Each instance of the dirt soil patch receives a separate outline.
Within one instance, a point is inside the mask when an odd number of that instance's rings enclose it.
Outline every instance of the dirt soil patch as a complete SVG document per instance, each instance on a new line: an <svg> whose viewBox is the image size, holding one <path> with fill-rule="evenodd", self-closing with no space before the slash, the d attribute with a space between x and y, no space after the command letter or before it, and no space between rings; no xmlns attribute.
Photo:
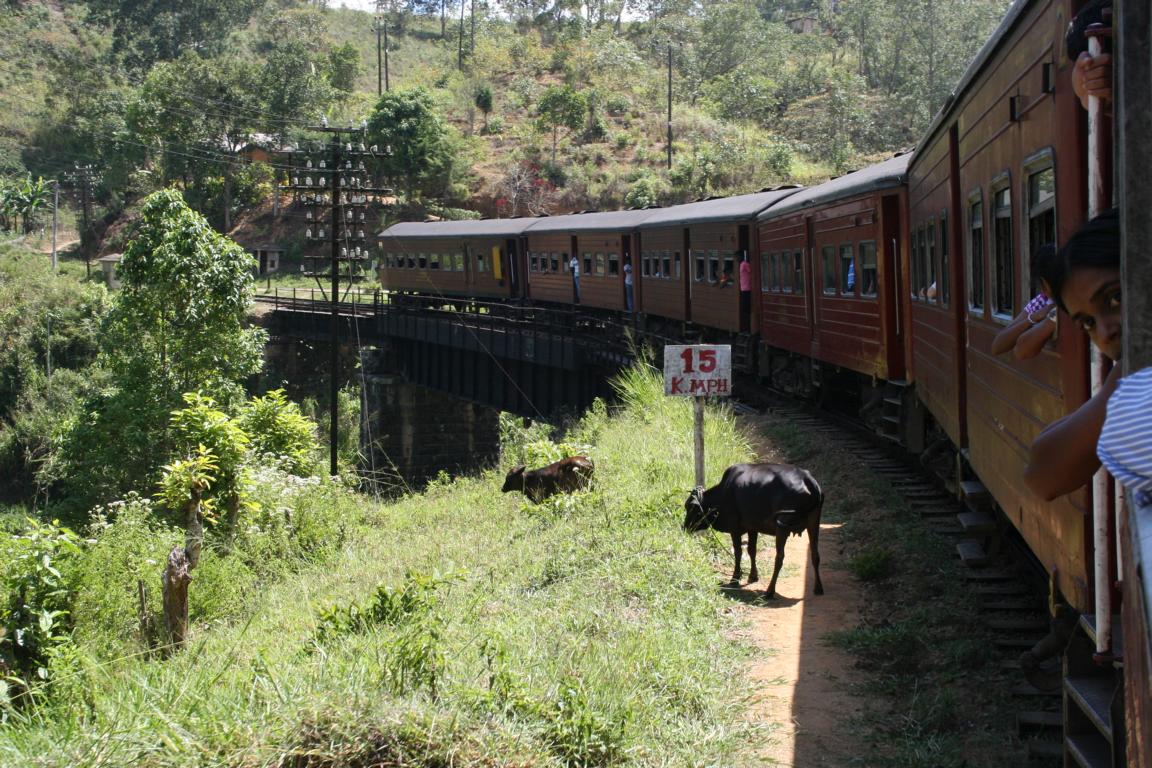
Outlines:
<svg viewBox="0 0 1152 768"><path fill-rule="evenodd" d="M808 536L790 538L774 600L765 600L761 597L771 575L775 543L762 537L758 554L761 582L729 591L733 599L743 602L748 620L746 639L758 649L746 673L752 699L748 718L768 727L772 737L756 751L758 764L789 766L796 768L845 768L867 751L864 735L851 725L868 704L848 690L863 679L849 654L826 643L825 637L832 631L852 628L859 622L863 588L844 566L841 525L824 522L821 528L821 572L826 594L814 596ZM759 430L757 416L743 420L761 461L785 461ZM744 574L746 579L749 564L745 561Z"/></svg>

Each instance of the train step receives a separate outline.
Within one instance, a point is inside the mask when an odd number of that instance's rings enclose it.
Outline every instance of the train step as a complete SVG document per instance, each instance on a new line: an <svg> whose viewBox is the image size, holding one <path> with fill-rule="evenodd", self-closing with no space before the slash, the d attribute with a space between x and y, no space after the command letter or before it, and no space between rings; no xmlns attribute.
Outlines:
<svg viewBox="0 0 1152 768"><path fill-rule="evenodd" d="M960 489L962 497L978 504L987 503L991 501L991 495L987 488L979 480L966 480L960 482Z"/></svg>
<svg viewBox="0 0 1152 768"><path fill-rule="evenodd" d="M1112 637L1111 648L1113 655L1120 658L1124 657L1123 634L1121 630L1121 614L1112 614ZM1097 642L1096 616L1082 613L1079 620L1081 626L1093 644Z"/></svg>
<svg viewBox="0 0 1152 768"><path fill-rule="evenodd" d="M956 550L963 563L971 567L981 567L987 565L989 561L988 556L980 542L975 540L967 539L957 543Z"/></svg>
<svg viewBox="0 0 1152 768"><path fill-rule="evenodd" d="M962 528L968 533L978 535L995 533L997 529L995 518L983 511L966 511L958 514L957 519Z"/></svg>
<svg viewBox="0 0 1152 768"><path fill-rule="evenodd" d="M1110 675L1065 676L1064 689L1070 702L1075 704L1080 711L1086 716L1103 738L1110 742L1112 738L1111 702L1115 691L1115 682Z"/></svg>
<svg viewBox="0 0 1152 768"><path fill-rule="evenodd" d="M1099 734L1083 733L1081 734L1065 735L1065 745L1068 754L1080 768L1112 768L1111 750L1107 741Z"/></svg>
<svg viewBox="0 0 1152 768"><path fill-rule="evenodd" d="M914 509L920 517L928 519L935 519L939 518L954 519L955 510L940 506L939 504L928 504L921 506L913 505Z"/></svg>

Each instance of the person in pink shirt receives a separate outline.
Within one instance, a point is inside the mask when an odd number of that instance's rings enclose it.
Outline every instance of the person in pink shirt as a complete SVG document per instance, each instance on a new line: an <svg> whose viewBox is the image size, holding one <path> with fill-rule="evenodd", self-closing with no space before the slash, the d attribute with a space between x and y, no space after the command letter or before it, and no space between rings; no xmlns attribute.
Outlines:
<svg viewBox="0 0 1152 768"><path fill-rule="evenodd" d="M750 331L751 298L753 278L751 265L745 253L740 264L739 269L740 313L740 329L742 333Z"/></svg>

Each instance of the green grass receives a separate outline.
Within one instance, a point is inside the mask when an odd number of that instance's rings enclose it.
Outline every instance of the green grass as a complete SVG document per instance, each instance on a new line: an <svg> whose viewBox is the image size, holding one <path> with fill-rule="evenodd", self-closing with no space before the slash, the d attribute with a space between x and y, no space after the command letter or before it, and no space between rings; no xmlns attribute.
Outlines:
<svg viewBox="0 0 1152 768"><path fill-rule="evenodd" d="M732 619L718 590L713 558L723 553L714 537L688 537L679 530L683 496L692 483L691 410L687 401L663 398L659 376L635 373L623 386L629 407L610 416L599 407L569 432L565 440L589 446L599 473L594 490L532 506L517 496L498 494L499 472L433 485L427 493L379 508L360 501L364 521L327 560L278 580L249 582L225 617L196 623L189 648L169 659L145 658L127 641L116 654L84 642L62 668L54 697L37 709L6 710L0 730L0 765L246 766L251 765L702 765L723 763L750 735L741 718L743 689L733 672L748 651L731 638ZM710 477L749 454L729 411L710 411L707 425ZM379 620L347 621L354 604Z"/></svg>

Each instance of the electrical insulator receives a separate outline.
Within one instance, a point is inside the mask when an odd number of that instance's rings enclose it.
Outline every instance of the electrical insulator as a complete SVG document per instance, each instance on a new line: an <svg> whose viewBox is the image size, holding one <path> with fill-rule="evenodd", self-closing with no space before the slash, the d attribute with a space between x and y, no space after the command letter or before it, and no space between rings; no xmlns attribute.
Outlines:
<svg viewBox="0 0 1152 768"><path fill-rule="evenodd" d="M311 210L306 211L306 219L310 222L313 218L313 214Z"/></svg>
<svg viewBox="0 0 1152 768"><path fill-rule="evenodd" d="M299 186L299 177L293 177L292 180L292 184L296 186Z"/></svg>
<svg viewBox="0 0 1152 768"><path fill-rule="evenodd" d="M358 170L363 171L367 170L366 169L363 160L360 160L358 164Z"/></svg>
<svg viewBox="0 0 1152 768"><path fill-rule="evenodd" d="M351 152L353 148L353 146L350 142L346 144L346 151Z"/></svg>
<svg viewBox="0 0 1152 768"><path fill-rule="evenodd" d="M323 227L321 227L318 232L318 238L320 239L324 239L325 237L325 231Z"/></svg>
<svg viewBox="0 0 1152 768"><path fill-rule="evenodd" d="M358 143L358 149L361 153L365 151L365 146L363 142ZM364 129L365 128L367 127L365 122L365 124L363 124Z"/></svg>
<svg viewBox="0 0 1152 768"><path fill-rule="evenodd" d="M319 162L319 168L321 169L325 169L326 167L326 160L322 159Z"/></svg>
<svg viewBox="0 0 1152 768"><path fill-rule="evenodd" d="M362 210L358 215L358 221L362 223L365 221L365 214Z"/></svg>
<svg viewBox="0 0 1152 768"><path fill-rule="evenodd" d="M351 169L352 167L352 162L350 159L345 161L345 169Z"/></svg>
<svg viewBox="0 0 1152 768"><path fill-rule="evenodd" d="M311 176L306 176L305 179L306 186L310 186L309 187L313 185L313 181Z"/></svg>
<svg viewBox="0 0 1152 768"><path fill-rule="evenodd" d="M363 228L358 231L358 239L362 239L365 237Z"/></svg>
<svg viewBox="0 0 1152 768"><path fill-rule="evenodd" d="M306 238L311 240L312 236L312 230L310 227L306 229Z"/></svg>
<svg viewBox="0 0 1152 768"><path fill-rule="evenodd" d="M351 221L353 217L352 211L351 210L347 210L345 216L346 220Z"/></svg>
<svg viewBox="0 0 1152 768"><path fill-rule="evenodd" d="M347 258L348 254L348 250L346 247L342 247L341 250L341 257Z"/></svg>
<svg viewBox="0 0 1152 768"><path fill-rule="evenodd" d="M306 162L306 167L307 169L311 169L313 168L313 164L311 159L309 157Z"/></svg>
<svg viewBox="0 0 1152 768"><path fill-rule="evenodd" d="M372 154L376 154L378 151L378 145L373 144L370 148L370 150Z"/></svg>

